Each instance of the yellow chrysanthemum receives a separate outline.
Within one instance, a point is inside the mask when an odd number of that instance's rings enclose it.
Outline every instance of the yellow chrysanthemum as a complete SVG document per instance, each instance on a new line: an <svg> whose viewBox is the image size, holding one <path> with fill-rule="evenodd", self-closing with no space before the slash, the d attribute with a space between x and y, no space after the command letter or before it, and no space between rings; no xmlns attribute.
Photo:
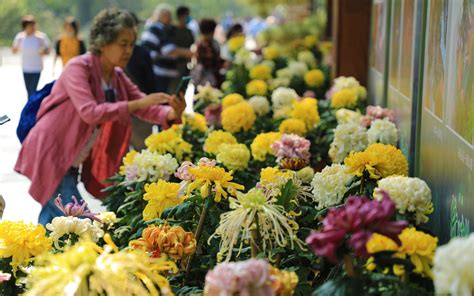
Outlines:
<svg viewBox="0 0 474 296"><path fill-rule="evenodd" d="M32 257L40 255L50 250L52 244L52 240L46 236L46 231L43 225L26 224L22 221L0 221L0 258L11 258L11 265L15 274L19 265L27 265Z"/></svg>
<svg viewBox="0 0 474 296"><path fill-rule="evenodd" d="M213 167L205 165L201 165L189 168L188 171L194 178L194 181L188 185L187 192L187 196L196 189L200 188L200 193L203 198L205 198L209 196L212 189L215 193L214 199L217 203L221 201L221 197L227 198L228 194L235 195L237 190L243 190L245 187L232 181L233 177L231 173L225 171L225 169L220 167Z"/></svg>
<svg viewBox="0 0 474 296"><path fill-rule="evenodd" d="M357 105L358 97L356 90L352 89L343 89L334 93L331 99L331 107L334 108L351 108L356 106Z"/></svg>
<svg viewBox="0 0 474 296"><path fill-rule="evenodd" d="M264 96L267 94L268 88L267 84L262 80L254 79L256 80L251 80L246 86L246 92L248 96L253 96L255 95Z"/></svg>
<svg viewBox="0 0 474 296"><path fill-rule="evenodd" d="M272 77L272 70L268 65L264 64L258 64L251 69L249 73L249 77L252 79L265 80L271 79Z"/></svg>
<svg viewBox="0 0 474 296"><path fill-rule="evenodd" d="M331 52L333 47L333 43L330 41L323 41L325 42L321 42L320 47L321 52L326 55Z"/></svg>
<svg viewBox="0 0 474 296"><path fill-rule="evenodd" d="M237 93L233 93L226 96L222 99L222 108L225 109L228 107L235 105L243 101L245 101L244 100L243 96Z"/></svg>
<svg viewBox="0 0 474 296"><path fill-rule="evenodd" d="M316 46L318 42L318 38L314 35L308 35L304 37L304 41L303 42L306 48L312 48Z"/></svg>
<svg viewBox="0 0 474 296"><path fill-rule="evenodd" d="M305 73L304 78L304 80L307 86L312 87L319 87L324 83L325 79L324 73L320 70L318 69L314 69L316 70L311 70Z"/></svg>
<svg viewBox="0 0 474 296"><path fill-rule="evenodd" d="M262 133L256 136L253 141L251 145L251 150L253 158L260 161L264 161L266 158L267 154L272 154L272 151L271 144L280 139L282 134L279 132L269 132L267 133Z"/></svg>
<svg viewBox="0 0 474 296"><path fill-rule="evenodd" d="M402 175L406 176L408 173L408 163L405 157L399 149L391 145L377 143L375 144L371 144L365 151L359 152L352 152L344 161L349 173L359 177L363 176L364 172L367 172L372 179L379 179L394 175Z"/></svg>
<svg viewBox="0 0 474 296"><path fill-rule="evenodd" d="M216 130L209 133L204 143L204 144L203 148L205 152L216 155L219 151L220 145L225 144L237 144L237 140L236 139L231 133L220 130Z"/></svg>
<svg viewBox="0 0 474 296"><path fill-rule="evenodd" d="M184 155L191 154L192 150L192 145L182 139L181 135L178 130L179 129L171 128L152 135L145 139L145 144L149 150L153 152L157 152L163 154L169 153L175 156L179 161L183 159Z"/></svg>
<svg viewBox="0 0 474 296"><path fill-rule="evenodd" d="M245 45L245 36L241 35L241 36L232 37L228 42L228 48L230 52L234 53L236 52Z"/></svg>
<svg viewBox="0 0 474 296"><path fill-rule="evenodd" d="M260 173L260 180L259 182L261 186L265 187L266 185L273 184L278 184L285 183L294 176L294 172L292 171L282 171L277 168L271 167L266 167L268 168L263 168Z"/></svg>
<svg viewBox="0 0 474 296"><path fill-rule="evenodd" d="M119 251L108 234L104 239L107 243L103 249L94 243L87 241L82 241L69 248L63 253L50 254L41 256L35 261L35 267L27 277L27 291L25 295L31 296L36 295L50 296L57 295L151 295L173 295L169 282L161 273L177 272L177 268L174 262L159 258L151 258L142 250Z"/></svg>
<svg viewBox="0 0 474 296"><path fill-rule="evenodd" d="M278 47L273 45L272 46L268 46L262 49L262 52L264 59L269 60L273 60L279 57L280 55L280 51Z"/></svg>
<svg viewBox="0 0 474 296"><path fill-rule="evenodd" d="M208 129L208 128L205 116L199 113L187 114L183 113L182 120L184 125L188 125L192 128L191 129L199 131L205 133Z"/></svg>
<svg viewBox="0 0 474 296"><path fill-rule="evenodd" d="M145 187L145 193L143 199L148 202L146 206L143 211L143 220L148 221L160 217L163 211L170 207L177 205L183 202L183 198L178 197L178 192L180 188L180 183L173 183L162 180L160 180L156 183L146 184Z"/></svg>
<svg viewBox="0 0 474 296"><path fill-rule="evenodd" d="M222 112L222 118L221 122L224 130L234 133L241 131L247 131L251 129L256 119L255 113L252 107L248 102L242 102L227 108Z"/></svg>
<svg viewBox="0 0 474 296"><path fill-rule="evenodd" d="M414 267L414 272L430 278L434 277L433 276L431 268L433 259L437 246L438 238L417 230L412 227L404 229L399 236L401 243L400 247L391 239L380 234L374 233L366 245L368 253L373 254L384 251L396 251L393 257L402 258L406 258L408 255ZM401 276L404 274L404 268L400 265L394 265L394 274ZM368 270L372 270L376 267L372 259L367 266Z"/></svg>
<svg viewBox="0 0 474 296"><path fill-rule="evenodd" d="M303 100L297 101L293 103L292 111L290 113L290 117L301 120L305 123L307 130L310 130L316 127L316 126L320 121L320 116L319 116L317 100L313 98L304 98Z"/></svg>
<svg viewBox="0 0 474 296"><path fill-rule="evenodd" d="M123 164L120 168L120 172L119 170L120 175L124 176L126 167L132 165L135 157L138 153L139 154L137 151L133 150L129 152L128 152L124 158L123 156Z"/></svg>
<svg viewBox="0 0 474 296"><path fill-rule="evenodd" d="M305 135L307 131L305 122L303 120L294 118L288 118L281 122L280 126L279 127L279 132L283 134L294 134L298 135L303 136Z"/></svg>
<svg viewBox="0 0 474 296"><path fill-rule="evenodd" d="M152 225L144 229L141 238L129 242L129 246L135 249L140 249L148 253L151 257L158 258L164 255L166 255L175 260L180 260L193 254L196 249L196 240L192 232L187 232L180 226L159 225L159 226Z"/></svg>
<svg viewBox="0 0 474 296"><path fill-rule="evenodd" d="M222 144L219 149L219 153L217 155L216 160L220 163L224 164L227 169L234 170L242 170L248 168L248 163L250 159L250 153L246 145L242 144Z"/></svg>
<svg viewBox="0 0 474 296"><path fill-rule="evenodd" d="M272 284L272 289L277 295L284 296L289 296L293 295L294 291L295 290L299 280L297 274L292 271L288 271L280 270L274 267L270 267L270 273L273 279Z"/></svg>

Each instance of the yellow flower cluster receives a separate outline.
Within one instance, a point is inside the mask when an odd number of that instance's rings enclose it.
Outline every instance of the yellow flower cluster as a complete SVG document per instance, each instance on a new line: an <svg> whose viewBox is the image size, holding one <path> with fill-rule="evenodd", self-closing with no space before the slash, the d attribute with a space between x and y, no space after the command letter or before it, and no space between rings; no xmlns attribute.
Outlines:
<svg viewBox="0 0 474 296"><path fill-rule="evenodd" d="M313 98L305 98L301 100L294 102L291 110L290 115L293 118L302 120L305 124L308 131L316 127L316 125L320 122L320 118L318 110L317 100Z"/></svg>
<svg viewBox="0 0 474 296"><path fill-rule="evenodd" d="M303 42L306 48L312 48L316 46L318 42L318 38L314 35L307 35L306 37L305 35Z"/></svg>
<svg viewBox="0 0 474 296"><path fill-rule="evenodd" d="M277 168L271 167L266 167L268 168L263 168L260 173L260 182L259 180L260 185L264 187L271 184L281 184L285 183L294 176L294 172L292 171L282 171Z"/></svg>
<svg viewBox="0 0 474 296"><path fill-rule="evenodd" d="M189 184L187 190L187 196L196 189L200 188L200 193L203 198L205 198L209 196L212 189L215 193L214 199L217 203L221 201L221 197L227 198L228 194L235 195L237 190L243 190L245 187L232 181L233 177L231 173L227 172L223 168L219 167L215 167L204 165L198 165L198 166L189 168L188 173L194 177L194 181Z"/></svg>
<svg viewBox="0 0 474 296"><path fill-rule="evenodd" d="M192 145L184 140L178 130L171 128L152 135L145 139L145 144L149 150L153 152L157 152L161 154L169 153L173 154L178 161L182 161L186 154L191 154L192 150Z"/></svg>
<svg viewBox="0 0 474 296"><path fill-rule="evenodd" d="M319 87L324 83L325 79L324 73L321 70L317 69L313 69L315 70L311 70L305 73L304 78L304 80L307 86L312 87Z"/></svg>
<svg viewBox="0 0 474 296"><path fill-rule="evenodd" d="M250 159L250 153L246 145L242 144L222 144L219 149L219 153L217 155L216 160L220 163L224 164L227 169L234 170L242 170L248 168L248 163Z"/></svg>
<svg viewBox="0 0 474 296"><path fill-rule="evenodd" d="M289 118L282 121L279 127L279 132L283 134L295 134L300 136L304 136L305 135L307 131L305 122L303 120L294 118Z"/></svg>
<svg viewBox="0 0 474 296"><path fill-rule="evenodd" d="M245 101L244 100L243 96L237 93L233 93L226 96L222 99L222 108L225 109L228 107L235 105L243 101Z"/></svg>
<svg viewBox="0 0 474 296"><path fill-rule="evenodd" d="M216 155L219 151L220 145L225 144L237 144L237 140L236 139L231 133L220 130L216 130L209 133L204 143L204 144L203 148L205 152Z"/></svg>
<svg viewBox="0 0 474 296"><path fill-rule="evenodd" d="M269 60L273 60L279 57L280 55L280 50L277 46L271 45L272 46L268 46L262 49L262 52L264 59Z"/></svg>
<svg viewBox="0 0 474 296"><path fill-rule="evenodd" d="M357 104L358 99L358 95L354 89L343 89L334 93L331 99L331 107L334 108L352 108L356 106Z"/></svg>
<svg viewBox="0 0 474 296"><path fill-rule="evenodd" d="M183 113L182 120L184 125L189 125L191 129L205 133L208 129L206 118L201 114L200 113L186 114Z"/></svg>
<svg viewBox="0 0 474 296"><path fill-rule="evenodd" d="M234 133L241 131L247 131L251 129L256 119L255 113L252 107L248 102L242 102L227 108L223 110L222 115L222 120L221 120L224 130Z"/></svg>
<svg viewBox="0 0 474 296"><path fill-rule="evenodd" d="M228 48L230 52L234 53L236 52L245 45L245 36L241 35L241 36L232 37L228 42Z"/></svg>
<svg viewBox="0 0 474 296"><path fill-rule="evenodd" d="M265 80L271 79L272 77L272 70L269 65L263 64L258 64L251 69L249 73L249 77L252 79Z"/></svg>
<svg viewBox="0 0 474 296"><path fill-rule="evenodd" d="M183 202L183 198L178 197L178 192L180 188L180 183L173 183L162 180L160 180L156 183L146 184L145 187L145 193L143 199L148 202L146 206L143 211L143 220L148 221L160 217L163 211L170 207L177 205Z"/></svg>
<svg viewBox="0 0 474 296"><path fill-rule="evenodd" d="M284 296L289 296L293 295L294 290L295 290L299 280L297 274L292 271L283 271L278 269L274 267L270 267L270 273L272 280L272 289L275 293L275 295Z"/></svg>
<svg viewBox="0 0 474 296"><path fill-rule="evenodd" d="M47 237L45 228L41 225L26 224L22 221L0 221L0 258L11 258L11 265L15 274L18 267L22 265L27 265L32 257L37 256L49 251L51 248L52 240Z"/></svg>
<svg viewBox="0 0 474 296"><path fill-rule="evenodd" d="M430 278L434 277L433 276L431 268L433 259L437 246L438 238L417 230L412 227L405 228L399 236L401 243L400 247L391 239L382 235L375 233L367 243L366 245L368 253L372 254L383 251L396 251L395 257L404 259L408 255L414 267L414 272ZM405 273L403 266L395 265L393 270L395 274L399 276ZM368 270L372 270L376 267L372 259L367 266Z"/></svg>
<svg viewBox="0 0 474 296"><path fill-rule="evenodd" d="M42 295L46 296L65 295L173 295L168 280L159 273L172 272L177 272L177 268L174 262L158 258L151 258L141 250L119 251L108 234L104 239L107 243L103 249L94 243L87 241L81 241L69 248L63 253L45 254L36 259L35 265L27 279L27 295Z"/></svg>
<svg viewBox="0 0 474 296"><path fill-rule="evenodd" d="M180 226L174 226L164 225L156 226L152 225L144 229L141 238L129 242L129 247L136 249L140 249L148 253L151 257L158 258L164 255L168 256L174 260L181 260L193 254L196 250L196 240L193 233L187 232Z"/></svg>
<svg viewBox="0 0 474 296"><path fill-rule="evenodd" d="M271 145L276 141L280 139L282 134L279 132L269 132L265 133L262 133L256 136L253 141L251 145L251 150L253 158L259 161L264 161L266 158L267 154L272 154L272 150Z"/></svg>
<svg viewBox="0 0 474 296"><path fill-rule="evenodd" d="M365 151L359 152L352 152L344 161L349 173L355 176L362 177L365 171L369 173L370 178L375 179L383 178L394 175L402 175L406 176L408 173L408 164L407 160L400 150L391 145L377 143L375 144L371 144Z"/></svg>
<svg viewBox="0 0 474 296"><path fill-rule="evenodd" d="M120 166L120 172L119 170L120 175L124 176L125 174L126 167L132 165L135 157L139 152L133 150L129 152L123 158L123 164L124 165Z"/></svg>
<svg viewBox="0 0 474 296"><path fill-rule="evenodd" d="M256 95L263 96L267 95L268 87L265 81L257 79L253 79L255 80L251 80L246 86L246 92L248 96L252 96Z"/></svg>

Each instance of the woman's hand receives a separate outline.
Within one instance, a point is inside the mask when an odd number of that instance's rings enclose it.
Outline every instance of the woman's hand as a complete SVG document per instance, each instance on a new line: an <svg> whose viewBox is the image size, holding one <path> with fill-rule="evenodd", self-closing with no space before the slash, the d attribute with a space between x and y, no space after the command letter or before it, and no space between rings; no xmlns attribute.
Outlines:
<svg viewBox="0 0 474 296"><path fill-rule="evenodd" d="M186 103L183 92L180 92L178 96L172 96L170 102L169 100L169 105L173 108L173 112L169 112L168 114L168 118L167 118L169 121L174 120L181 118L182 114L184 111L186 107Z"/></svg>
<svg viewBox="0 0 474 296"><path fill-rule="evenodd" d="M140 109L144 109L149 107L155 105L163 104L171 101L173 97L165 93L152 93L140 99L132 101L129 101L128 105L129 107L129 112L132 113Z"/></svg>

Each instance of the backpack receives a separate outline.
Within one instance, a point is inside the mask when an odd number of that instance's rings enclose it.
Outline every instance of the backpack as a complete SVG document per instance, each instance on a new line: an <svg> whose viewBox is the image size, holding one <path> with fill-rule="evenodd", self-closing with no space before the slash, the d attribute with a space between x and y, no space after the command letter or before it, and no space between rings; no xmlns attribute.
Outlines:
<svg viewBox="0 0 474 296"><path fill-rule="evenodd" d="M37 121L37 114L43 99L50 95L52 89L55 82L56 81L52 81L44 86L41 90L36 91L33 95L29 97L26 104L22 110L18 126L16 131L18 139L22 143L28 134L30 130L34 127Z"/></svg>

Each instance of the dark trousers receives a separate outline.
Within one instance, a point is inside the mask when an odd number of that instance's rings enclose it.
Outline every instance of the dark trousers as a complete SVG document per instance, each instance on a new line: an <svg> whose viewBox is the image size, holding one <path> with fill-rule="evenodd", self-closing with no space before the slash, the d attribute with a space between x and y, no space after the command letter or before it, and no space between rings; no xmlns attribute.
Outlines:
<svg viewBox="0 0 474 296"><path fill-rule="evenodd" d="M169 85L171 81L171 79L170 77L160 76L156 76L156 92L162 92L167 93L169 89Z"/></svg>
<svg viewBox="0 0 474 296"><path fill-rule="evenodd" d="M23 72L24 80L28 95L28 100L32 94L33 95L36 92L41 73L27 73Z"/></svg>

